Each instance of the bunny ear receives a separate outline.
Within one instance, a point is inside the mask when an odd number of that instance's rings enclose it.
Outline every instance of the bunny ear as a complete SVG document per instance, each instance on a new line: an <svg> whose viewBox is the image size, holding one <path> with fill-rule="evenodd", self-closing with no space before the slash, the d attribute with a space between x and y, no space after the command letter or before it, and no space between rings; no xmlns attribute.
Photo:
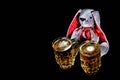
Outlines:
<svg viewBox="0 0 120 80"><path fill-rule="evenodd" d="M102 41L107 42L108 42L108 41L105 35L100 26L100 15L98 11L93 11L92 14L94 18L95 22L95 28L100 37Z"/></svg>
<svg viewBox="0 0 120 80"><path fill-rule="evenodd" d="M98 11L93 11L92 14L94 18L96 24L100 29L100 15Z"/></svg>
<svg viewBox="0 0 120 80"><path fill-rule="evenodd" d="M78 17L80 14L80 13L82 10L81 9L79 10L78 11L75 15L70 25L69 26L68 30L67 31L67 35L65 36L69 37L69 35L74 31L72 30L76 30L75 29L78 25L79 24Z"/></svg>

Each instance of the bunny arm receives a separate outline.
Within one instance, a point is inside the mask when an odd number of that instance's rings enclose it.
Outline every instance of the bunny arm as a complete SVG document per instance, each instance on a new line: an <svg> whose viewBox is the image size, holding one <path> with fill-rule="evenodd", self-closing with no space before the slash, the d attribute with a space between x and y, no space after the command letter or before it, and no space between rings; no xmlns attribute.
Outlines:
<svg viewBox="0 0 120 80"><path fill-rule="evenodd" d="M109 47L109 43L104 33L101 29L96 29L97 34L98 32L99 38L102 42L100 43L101 51L101 56L106 55L108 53Z"/></svg>

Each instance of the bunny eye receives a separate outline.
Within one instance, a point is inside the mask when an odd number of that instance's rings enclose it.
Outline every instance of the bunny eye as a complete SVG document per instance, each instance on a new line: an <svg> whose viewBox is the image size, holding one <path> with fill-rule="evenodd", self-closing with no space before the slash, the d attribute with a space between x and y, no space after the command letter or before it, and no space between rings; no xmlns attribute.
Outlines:
<svg viewBox="0 0 120 80"><path fill-rule="evenodd" d="M89 18L92 19L92 17Z"/></svg>
<svg viewBox="0 0 120 80"><path fill-rule="evenodd" d="M87 20L84 18L80 18L81 21Z"/></svg>

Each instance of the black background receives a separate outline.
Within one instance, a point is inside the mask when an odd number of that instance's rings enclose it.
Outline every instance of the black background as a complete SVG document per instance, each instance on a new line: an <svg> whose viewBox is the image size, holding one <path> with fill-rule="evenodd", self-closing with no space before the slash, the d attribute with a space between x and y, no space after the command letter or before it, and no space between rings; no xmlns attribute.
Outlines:
<svg viewBox="0 0 120 80"><path fill-rule="evenodd" d="M109 2L99 1L75 0L62 0L58 1L52 1L32 2L33 1L17 3L11 7L7 7L10 11L9 10L10 21L9 25L14 26L13 30L11 30L12 34L13 35L9 37L13 37L14 39L15 40L11 39L13 43L15 43L14 47L13 52L15 52L14 59L10 63L10 64L12 68L13 69L9 68L7 69L12 70L8 73L11 74L11 72L15 72L14 73L11 77L17 76L17 78L31 79L31 78L35 79L46 80L107 80L112 78L117 79L120 77L116 75L119 73L119 66L118 68L119 62L119 51L118 53L119 47L119 21L118 19L119 15L118 10L119 10L115 1L114 2L110 1ZM65 36L67 32L67 30L74 16L79 9L83 9L85 8L91 8L99 11L100 13L101 23L101 27L104 32L105 33L110 45L110 48L108 54L103 57L102 60L102 66L99 72L99 73L94 76L89 76L84 73L80 65L79 56L76 57L75 63L74 67L69 70L65 71L60 69L55 60L52 47L52 41L57 38L60 37ZM12 22L11 19L15 19ZM16 66L11 65L12 63Z"/></svg>

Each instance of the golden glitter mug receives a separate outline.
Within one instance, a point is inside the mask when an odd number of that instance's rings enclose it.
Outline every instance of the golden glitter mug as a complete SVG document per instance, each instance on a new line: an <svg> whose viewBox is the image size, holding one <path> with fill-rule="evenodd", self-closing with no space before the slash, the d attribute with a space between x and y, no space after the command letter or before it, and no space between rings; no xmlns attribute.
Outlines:
<svg viewBox="0 0 120 80"><path fill-rule="evenodd" d="M55 59L57 63L60 67L61 69L65 70L69 69L73 67L75 63L75 59L78 53L79 49L78 50L79 46L78 43L75 41L73 41L65 37L60 37L56 39L52 42L53 52L54 50Z"/></svg>
<svg viewBox="0 0 120 80"><path fill-rule="evenodd" d="M81 66L85 73L89 75L92 75L96 74L99 70L101 66L101 62L100 49L100 45L97 43L93 42L86 40L88 41L83 42L80 46L79 50L80 54L80 58Z"/></svg>

